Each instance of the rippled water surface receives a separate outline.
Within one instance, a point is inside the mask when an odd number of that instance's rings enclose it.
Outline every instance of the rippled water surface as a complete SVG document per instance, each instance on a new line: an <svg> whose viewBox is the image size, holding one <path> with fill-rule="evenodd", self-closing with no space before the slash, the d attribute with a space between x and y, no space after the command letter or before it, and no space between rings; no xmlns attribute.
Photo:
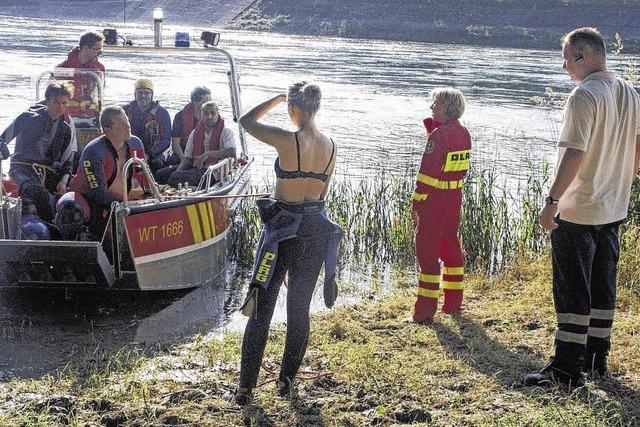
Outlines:
<svg viewBox="0 0 640 427"><path fill-rule="evenodd" d="M384 168L401 171L418 162L424 137L421 121L428 113L428 91L436 86L455 85L467 95L469 105L463 119L474 137L476 159L487 165L494 165L511 175L527 174L526 162L553 159L554 135L552 122L560 116L533 105L530 97L542 94L546 86L565 94L573 87L561 67L560 52L328 38L321 39L263 33L231 31L222 33L220 46L232 53L237 60L244 108L250 107L269 96L285 90L288 83L303 78L318 81L325 93L318 125L338 141L341 149L338 176L370 176ZM83 31L110 26L105 23L94 24L7 17L0 17L0 126L5 126L34 100L33 77L62 61ZM193 86L203 84L210 86L225 118L230 121L226 68L222 57L209 57L192 54L129 53L106 51L101 61L107 66L106 101L122 103L132 99L133 80L142 77L153 79L156 87L155 97L173 114L184 105ZM248 149L256 159L258 182L272 178L271 166L276 152L251 138ZM120 30L138 44L152 44L151 26L128 26ZM284 107L280 107L267 118L269 122L290 127ZM174 31L189 30L193 36L200 31L165 25L165 45L171 44Z"/></svg>

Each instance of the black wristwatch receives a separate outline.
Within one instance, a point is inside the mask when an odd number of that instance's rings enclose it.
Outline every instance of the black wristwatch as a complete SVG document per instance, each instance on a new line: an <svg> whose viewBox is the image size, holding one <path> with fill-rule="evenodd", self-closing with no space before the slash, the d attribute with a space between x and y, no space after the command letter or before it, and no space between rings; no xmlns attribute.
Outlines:
<svg viewBox="0 0 640 427"><path fill-rule="evenodd" d="M558 205L559 200L553 198L549 195L545 198L545 202L548 206L549 204L554 205Z"/></svg>

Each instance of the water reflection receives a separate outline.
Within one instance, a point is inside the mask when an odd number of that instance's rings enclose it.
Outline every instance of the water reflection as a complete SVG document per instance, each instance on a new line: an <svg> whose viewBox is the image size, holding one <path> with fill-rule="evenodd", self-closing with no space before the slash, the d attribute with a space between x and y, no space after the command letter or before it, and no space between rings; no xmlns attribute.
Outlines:
<svg viewBox="0 0 640 427"><path fill-rule="evenodd" d="M107 360L123 348L135 349L141 346L152 349L155 344L176 344L188 340L196 334L243 332L247 319L238 310L246 291L249 275L246 269L237 270L232 263L223 276L223 281L195 289L166 292L92 291L66 292L62 290L35 289L31 290L0 289L0 380L5 381L11 378L35 378L58 371L71 363L97 363ZM383 298L390 289L391 271L387 265L381 272L369 267L364 271L351 267L342 270L338 279L341 290L335 306L352 303L363 298ZM286 323L286 286L282 286L271 324ZM311 303L311 313L319 313L329 311L324 305L321 276Z"/></svg>

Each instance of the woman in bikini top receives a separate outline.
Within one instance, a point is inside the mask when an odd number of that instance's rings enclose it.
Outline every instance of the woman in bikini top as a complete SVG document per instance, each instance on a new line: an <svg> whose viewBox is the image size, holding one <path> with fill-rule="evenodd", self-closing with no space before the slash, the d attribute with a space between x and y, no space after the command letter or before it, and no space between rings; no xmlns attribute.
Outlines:
<svg viewBox="0 0 640 427"><path fill-rule="evenodd" d="M288 203L296 203L324 199L335 164L337 148L332 139L326 136L316 128L315 117L320 105L321 92L318 86L303 81L289 86L288 95L281 94L271 98L253 108L240 119L240 124L246 131L257 139L276 148L278 155L275 164L275 171L277 178L276 186L273 197ZM258 120L278 105L287 102L289 116L297 131L293 132L274 126L262 124Z"/></svg>
<svg viewBox="0 0 640 427"><path fill-rule="evenodd" d="M293 224L283 220L269 225L269 219L262 218L266 223L259 242L270 242L276 234L271 231L279 226L290 227L286 239L276 240L277 250L262 250L260 243L257 251L258 263L269 268L271 278L256 279L256 283L252 282L244 306L253 303L252 314L246 326L243 341L239 384L235 399L238 404L245 405L251 401L252 391L256 386L262 358L266 344L270 323L285 274L289 277L287 293L287 335L280 373L276 384L278 392L282 397L287 395L302 361L308 341L309 331L309 307L322 264L328 259L329 243L332 231L339 227L328 220L324 207L324 200L334 168L337 151L335 143L317 129L314 118L320 104L320 90L317 86L301 82L289 86L288 95L278 95L253 108L240 119L240 123L252 136L276 148L278 155L275 165L277 181L273 198L277 200L275 208L285 210L289 214L277 210L280 219L294 219ZM259 119L276 106L286 101L291 122L299 129L295 132L259 123ZM294 220L301 214L299 221ZM332 249L337 252L337 245Z"/></svg>

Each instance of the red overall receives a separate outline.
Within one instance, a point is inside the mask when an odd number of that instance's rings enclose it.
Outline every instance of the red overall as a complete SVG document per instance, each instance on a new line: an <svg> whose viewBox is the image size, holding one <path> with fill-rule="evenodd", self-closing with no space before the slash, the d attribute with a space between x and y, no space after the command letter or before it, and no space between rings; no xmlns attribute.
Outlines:
<svg viewBox="0 0 640 427"><path fill-rule="evenodd" d="M437 308L441 281L444 292L444 302L443 311L449 313L460 309L463 295L464 260L458 235L462 197L462 184L470 164L471 139L467 130L455 118L446 121L429 135L416 180L416 187L413 196L413 209L418 219L415 242L417 259L419 266L418 289L413 318L415 322L427 322L432 320Z"/></svg>

